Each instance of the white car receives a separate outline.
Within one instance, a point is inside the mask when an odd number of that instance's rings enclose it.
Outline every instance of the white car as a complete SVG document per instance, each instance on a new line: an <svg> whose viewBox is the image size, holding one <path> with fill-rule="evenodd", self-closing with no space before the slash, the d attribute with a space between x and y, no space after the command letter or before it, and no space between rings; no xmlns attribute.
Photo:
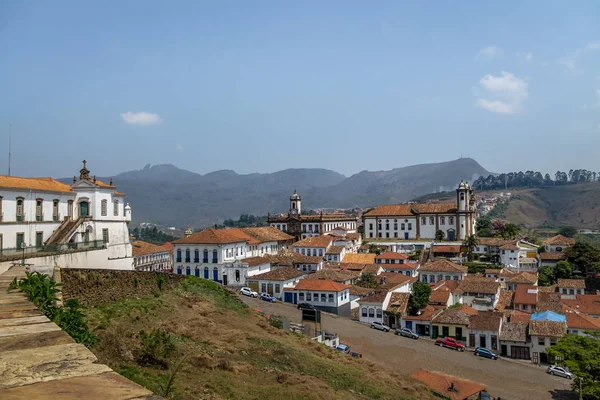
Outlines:
<svg viewBox="0 0 600 400"><path fill-rule="evenodd" d="M388 332L390 331L390 327L380 322L379 322L376 321L371 323L370 327L373 329L382 330L380 331Z"/></svg>
<svg viewBox="0 0 600 400"><path fill-rule="evenodd" d="M258 293L252 290L251 288L247 287L242 287L240 291L241 294L246 296L253 297L258 297Z"/></svg>
<svg viewBox="0 0 600 400"><path fill-rule="evenodd" d="M550 375L554 375L563 377L568 379L572 379L573 378L573 374L565 369L564 368L553 365L548 367L547 371Z"/></svg>

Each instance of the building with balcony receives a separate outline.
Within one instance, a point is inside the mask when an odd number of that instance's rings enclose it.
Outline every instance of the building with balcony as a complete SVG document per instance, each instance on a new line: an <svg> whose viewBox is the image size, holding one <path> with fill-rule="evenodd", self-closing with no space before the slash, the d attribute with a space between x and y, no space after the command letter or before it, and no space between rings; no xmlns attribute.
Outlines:
<svg viewBox="0 0 600 400"><path fill-rule="evenodd" d="M77 268L132 269L133 260L128 225L131 220L131 208L125 201L125 194L118 192L112 182L106 183L91 175L84 160L78 178L74 176L72 184L66 184L50 178L26 178L0 175L0 271L20 259L30 264L59 265L63 268ZM59 255L80 252L86 252L92 250L104 250L89 256L53 257Z"/></svg>

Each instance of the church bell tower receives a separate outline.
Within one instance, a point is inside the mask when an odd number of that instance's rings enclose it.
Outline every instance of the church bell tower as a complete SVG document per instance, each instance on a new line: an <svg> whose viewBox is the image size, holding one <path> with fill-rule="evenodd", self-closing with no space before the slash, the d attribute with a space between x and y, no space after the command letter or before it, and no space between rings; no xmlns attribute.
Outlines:
<svg viewBox="0 0 600 400"><path fill-rule="evenodd" d="M301 199L296 190L295 189L293 194L290 198L290 203L289 214L291 215L300 216L301 214Z"/></svg>

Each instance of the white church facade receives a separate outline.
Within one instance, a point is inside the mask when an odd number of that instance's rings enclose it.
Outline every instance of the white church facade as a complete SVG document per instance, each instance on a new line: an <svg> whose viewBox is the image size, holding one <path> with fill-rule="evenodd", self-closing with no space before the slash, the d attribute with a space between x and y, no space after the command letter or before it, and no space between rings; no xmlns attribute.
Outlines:
<svg viewBox="0 0 600 400"><path fill-rule="evenodd" d="M441 203L385 205L374 208L363 215L363 222L365 239L397 239L401 240L434 239L438 231L443 232L445 240L463 240L468 236L475 234L476 220L476 213L475 198L473 190L466 182L461 181L456 191L457 203Z"/></svg>
<svg viewBox="0 0 600 400"><path fill-rule="evenodd" d="M85 160L78 179L74 176L72 184L65 184L51 178L26 178L0 175L0 272L19 260L24 263L48 266L59 266L63 268L92 268L133 269L132 247L130 242L128 224L131 220L131 208L125 201L125 194L118 192L111 182L107 184L91 177Z"/></svg>

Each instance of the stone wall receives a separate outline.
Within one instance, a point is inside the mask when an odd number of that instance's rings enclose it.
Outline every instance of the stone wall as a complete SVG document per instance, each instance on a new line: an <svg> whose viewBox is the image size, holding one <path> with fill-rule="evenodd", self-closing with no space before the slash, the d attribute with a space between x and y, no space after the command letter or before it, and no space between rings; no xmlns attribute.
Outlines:
<svg viewBox="0 0 600 400"><path fill-rule="evenodd" d="M62 293L64 302L70 299L77 299L82 305L89 306L97 305L131 297L149 296L171 288L177 285L181 280L185 279L185 275L180 275L157 272L87 269L60 269L60 277L56 277L58 281L63 282Z"/></svg>

